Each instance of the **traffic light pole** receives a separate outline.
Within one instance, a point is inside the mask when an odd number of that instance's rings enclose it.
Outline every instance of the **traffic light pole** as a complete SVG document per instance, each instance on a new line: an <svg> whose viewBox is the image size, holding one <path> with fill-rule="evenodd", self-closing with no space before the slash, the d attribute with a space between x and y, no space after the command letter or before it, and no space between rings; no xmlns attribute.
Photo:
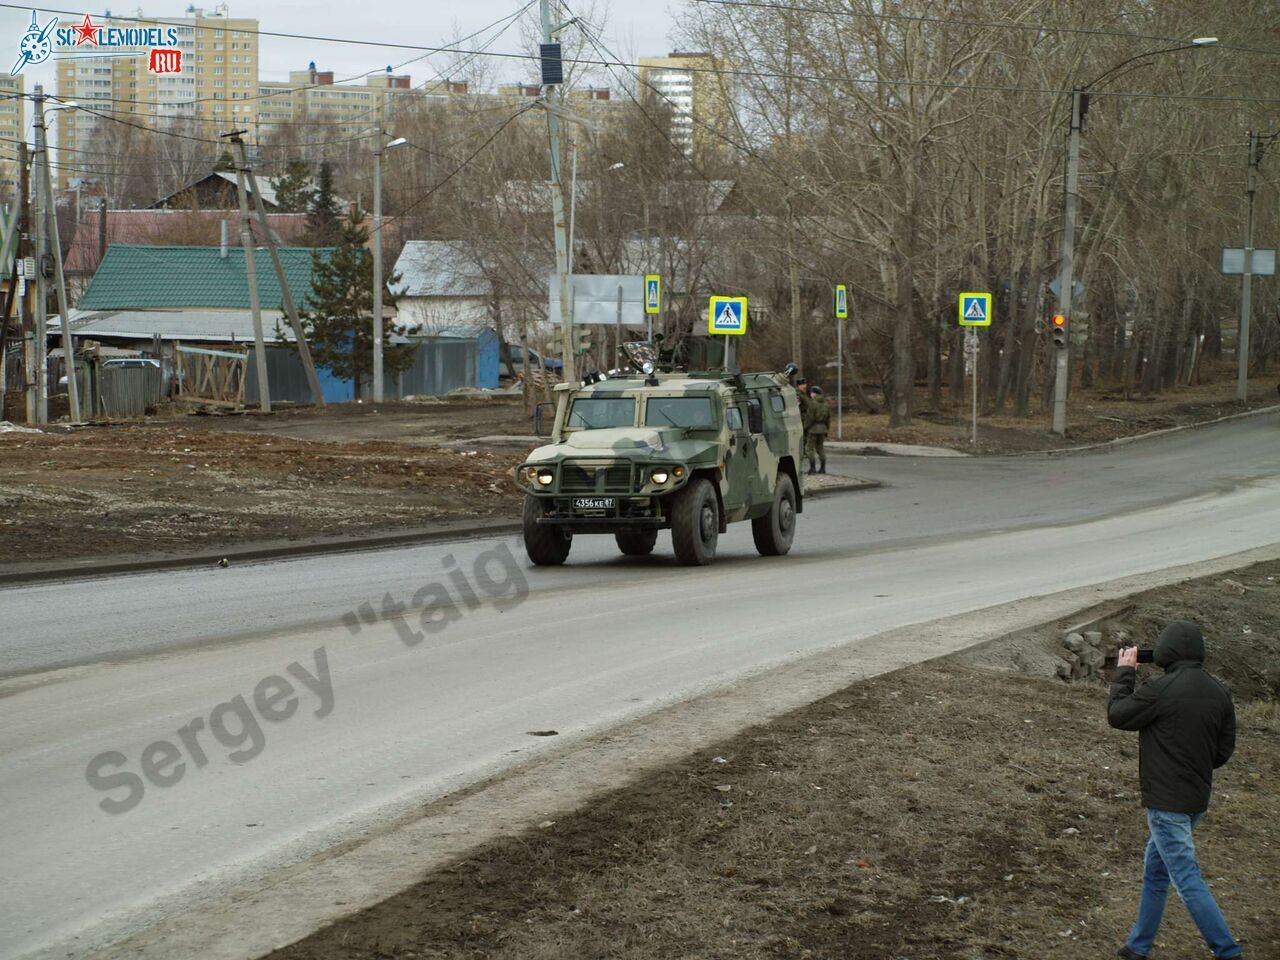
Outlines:
<svg viewBox="0 0 1280 960"><path fill-rule="evenodd" d="M545 88L548 101L547 117L550 146L550 163L553 223L557 280L559 291L559 320L562 338L563 364L562 374L566 382L573 381L575 362L570 312L570 304L567 227L561 172L561 149L558 111L561 103L560 85L546 84ZM540 0L540 13L543 44L553 44L553 27L551 19L550 0Z"/></svg>
<svg viewBox="0 0 1280 960"><path fill-rule="evenodd" d="M1066 434L1066 411L1069 381L1070 327L1072 288L1074 284L1074 238L1078 198L1078 174L1084 88L1076 86L1072 92L1071 119L1067 152L1058 300L1058 312L1067 319L1067 335L1062 346L1055 349L1055 377L1052 422L1052 431L1060 437Z"/></svg>

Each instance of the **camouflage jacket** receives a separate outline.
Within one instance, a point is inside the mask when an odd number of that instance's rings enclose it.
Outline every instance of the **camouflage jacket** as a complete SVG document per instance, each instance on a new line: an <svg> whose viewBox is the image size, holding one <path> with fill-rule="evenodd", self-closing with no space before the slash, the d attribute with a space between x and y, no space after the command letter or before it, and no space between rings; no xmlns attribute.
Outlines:
<svg viewBox="0 0 1280 960"><path fill-rule="evenodd" d="M803 429L806 434L828 434L831 416L829 405L823 396L811 397L802 392L798 392L801 408Z"/></svg>

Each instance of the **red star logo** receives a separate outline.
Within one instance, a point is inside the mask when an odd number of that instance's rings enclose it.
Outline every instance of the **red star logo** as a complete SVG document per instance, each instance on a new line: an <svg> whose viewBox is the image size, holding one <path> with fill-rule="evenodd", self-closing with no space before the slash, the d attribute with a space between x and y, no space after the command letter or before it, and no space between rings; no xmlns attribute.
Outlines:
<svg viewBox="0 0 1280 960"><path fill-rule="evenodd" d="M101 27L93 24L87 13L82 24L73 28L77 35L76 46L86 43L98 45L97 34Z"/></svg>

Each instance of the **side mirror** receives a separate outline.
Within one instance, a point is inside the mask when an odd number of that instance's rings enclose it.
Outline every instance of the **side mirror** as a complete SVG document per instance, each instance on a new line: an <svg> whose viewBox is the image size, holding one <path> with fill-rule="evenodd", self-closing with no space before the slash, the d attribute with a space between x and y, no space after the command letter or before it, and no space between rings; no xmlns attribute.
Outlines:
<svg viewBox="0 0 1280 960"><path fill-rule="evenodd" d="M551 437L555 419L555 404L544 401L536 404L533 414L533 420L534 434L540 438Z"/></svg>

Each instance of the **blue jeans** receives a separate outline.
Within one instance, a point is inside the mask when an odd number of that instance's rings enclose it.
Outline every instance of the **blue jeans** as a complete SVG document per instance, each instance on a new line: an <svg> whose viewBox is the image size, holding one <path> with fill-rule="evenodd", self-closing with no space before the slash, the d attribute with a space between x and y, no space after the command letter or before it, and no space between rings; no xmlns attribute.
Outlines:
<svg viewBox="0 0 1280 960"><path fill-rule="evenodd" d="M1148 808L1147 814L1150 836L1145 851L1144 874L1138 917L1125 942L1129 950L1144 957L1149 953L1161 922L1170 883L1174 886L1206 943L1216 958L1234 958L1242 955L1241 947L1234 939L1212 894L1203 880L1195 855L1192 831L1203 815L1167 812Z"/></svg>

